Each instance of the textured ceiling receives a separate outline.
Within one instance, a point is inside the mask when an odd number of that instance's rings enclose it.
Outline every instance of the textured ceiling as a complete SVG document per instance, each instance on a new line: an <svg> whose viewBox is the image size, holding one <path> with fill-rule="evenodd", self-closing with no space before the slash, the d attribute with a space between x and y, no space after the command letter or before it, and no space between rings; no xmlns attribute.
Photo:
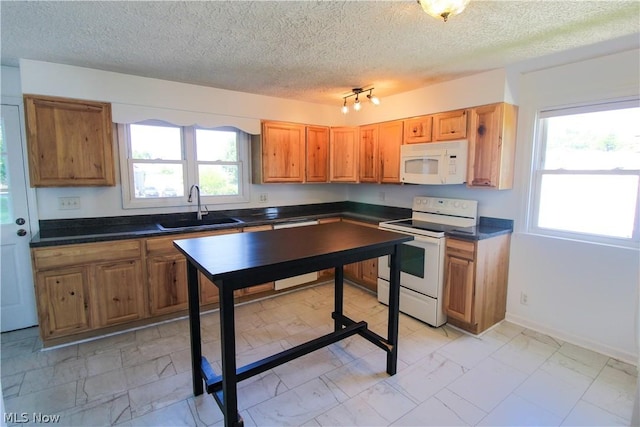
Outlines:
<svg viewBox="0 0 640 427"><path fill-rule="evenodd" d="M570 49L640 32L640 1L472 1L464 12L444 23L425 14L415 1L209 1L205 2L91 1L40 1L28 2L3 0L0 4L2 65L17 66L19 58L47 61L239 91L329 104L337 102L354 87L375 86L377 95L381 97L414 89L438 82Z"/></svg>

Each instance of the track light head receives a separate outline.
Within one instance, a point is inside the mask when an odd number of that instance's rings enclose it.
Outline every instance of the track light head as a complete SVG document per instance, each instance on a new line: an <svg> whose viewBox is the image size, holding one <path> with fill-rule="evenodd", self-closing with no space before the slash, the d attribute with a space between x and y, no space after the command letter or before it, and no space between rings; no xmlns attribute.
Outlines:
<svg viewBox="0 0 640 427"><path fill-rule="evenodd" d="M343 105L341 108L342 114L347 114L349 110L347 103L347 99L351 97L355 96L353 107L354 111L360 111L362 107L362 104L359 99L359 95L362 93L367 92L369 93L365 96L372 104L377 105L381 104L379 98L372 94L374 87L366 89L360 88L353 88L352 93L348 95L343 97Z"/></svg>

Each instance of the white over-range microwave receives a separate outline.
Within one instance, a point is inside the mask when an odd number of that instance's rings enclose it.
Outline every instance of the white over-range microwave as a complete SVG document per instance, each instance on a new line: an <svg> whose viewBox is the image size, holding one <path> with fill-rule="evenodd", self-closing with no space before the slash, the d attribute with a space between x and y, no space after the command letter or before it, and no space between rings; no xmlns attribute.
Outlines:
<svg viewBox="0 0 640 427"><path fill-rule="evenodd" d="M468 151L468 140L458 140L457 141L409 144L401 146L401 179L403 183L436 185L451 184L461 184L466 182Z"/></svg>

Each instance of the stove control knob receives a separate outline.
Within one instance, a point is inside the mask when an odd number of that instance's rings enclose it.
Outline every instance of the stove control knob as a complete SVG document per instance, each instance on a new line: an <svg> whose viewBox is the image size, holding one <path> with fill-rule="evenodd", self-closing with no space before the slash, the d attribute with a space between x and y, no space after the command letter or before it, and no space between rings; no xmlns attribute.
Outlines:
<svg viewBox="0 0 640 427"><path fill-rule="evenodd" d="M462 204L462 208L465 209L467 209L468 206L467 203L463 202Z"/></svg>
<svg viewBox="0 0 640 427"><path fill-rule="evenodd" d="M453 202L455 203L453 204L455 208L459 208L460 206L460 202L456 201L457 202Z"/></svg>

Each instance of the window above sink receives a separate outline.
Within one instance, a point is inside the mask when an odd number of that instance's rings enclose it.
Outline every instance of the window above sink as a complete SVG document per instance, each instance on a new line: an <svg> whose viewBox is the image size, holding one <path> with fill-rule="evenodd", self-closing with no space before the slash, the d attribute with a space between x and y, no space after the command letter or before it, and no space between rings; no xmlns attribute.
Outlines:
<svg viewBox="0 0 640 427"><path fill-rule="evenodd" d="M244 202L248 201L248 184L249 180L248 161L249 136L240 130L228 127L209 129L194 126L184 127L158 121L147 121L133 124L118 124L118 135L121 171L123 208L190 206L186 199L189 186L193 184L199 185L203 204L210 205Z"/></svg>

